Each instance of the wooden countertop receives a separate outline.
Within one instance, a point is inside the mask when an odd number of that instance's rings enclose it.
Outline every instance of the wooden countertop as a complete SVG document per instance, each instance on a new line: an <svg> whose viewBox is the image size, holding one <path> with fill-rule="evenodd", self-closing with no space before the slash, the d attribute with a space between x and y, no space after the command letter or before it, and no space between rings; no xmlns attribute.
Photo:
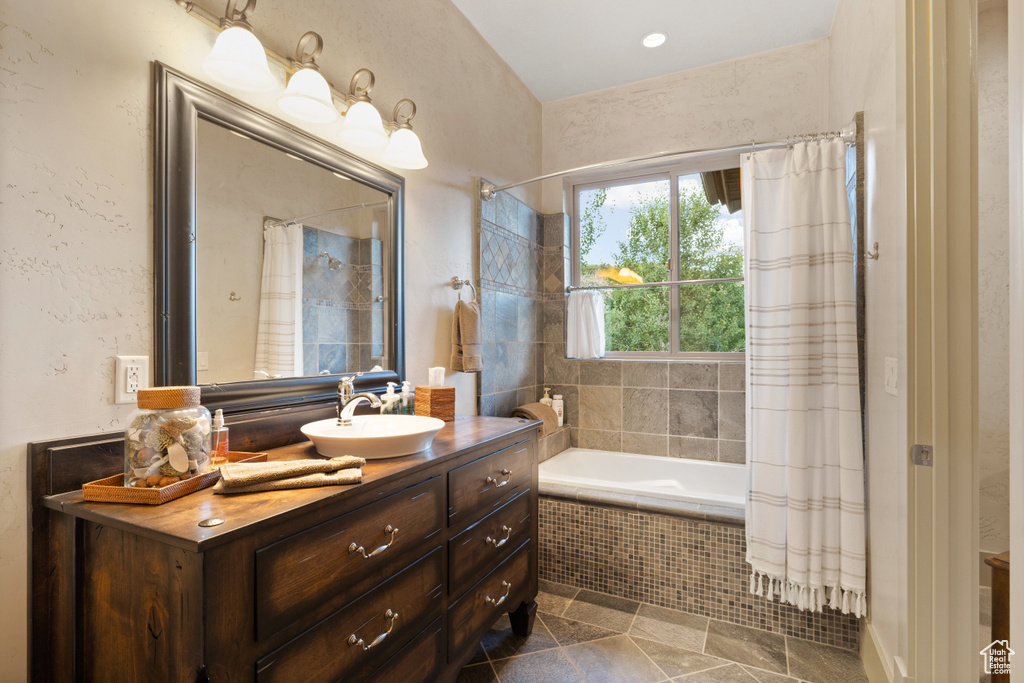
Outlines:
<svg viewBox="0 0 1024 683"><path fill-rule="evenodd" d="M43 504L48 508L87 520L140 534L195 552L204 551L233 539L243 531L248 533L343 500L369 494L369 487L392 482L398 486L405 477L472 448L519 433L524 438L541 423L522 419L470 416L457 416L455 421L447 424L436 436L429 450L403 457L368 461L362 471L362 484L231 495L214 494L212 487L158 506L93 502L84 500L81 490L43 498ZM290 460L319 457L310 441L267 451L269 460ZM209 518L224 518L224 524L208 528L199 527L198 522ZM387 486L379 487L379 498L392 492Z"/></svg>

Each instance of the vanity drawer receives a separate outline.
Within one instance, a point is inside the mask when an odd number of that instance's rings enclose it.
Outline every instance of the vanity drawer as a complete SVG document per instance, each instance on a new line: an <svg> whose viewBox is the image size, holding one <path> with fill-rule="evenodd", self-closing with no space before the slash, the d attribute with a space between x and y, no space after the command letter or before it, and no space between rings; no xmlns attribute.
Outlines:
<svg viewBox="0 0 1024 683"><path fill-rule="evenodd" d="M504 562L471 589L448 610L448 632L449 656L454 657L463 652L465 647L477 641L502 613L517 609L526 596L529 585L530 556L532 548L530 543L526 543Z"/></svg>
<svg viewBox="0 0 1024 683"><path fill-rule="evenodd" d="M533 441L527 441L506 448L450 471L448 475L448 521L450 526L477 520L503 505L530 486L535 456L533 449Z"/></svg>
<svg viewBox="0 0 1024 683"><path fill-rule="evenodd" d="M448 541L449 575L449 591L452 596L460 594L529 538L531 513L530 506L531 501L530 490L528 489L509 503Z"/></svg>
<svg viewBox="0 0 1024 683"><path fill-rule="evenodd" d="M435 682L442 662L443 641L439 619L427 628L425 632L410 643L371 676L368 680L381 683L391 681L405 683Z"/></svg>
<svg viewBox="0 0 1024 683"><path fill-rule="evenodd" d="M420 484L260 549L256 553L255 611L257 639L267 638L329 600L340 606L358 597L392 574L414 557L440 545L443 503L443 484L439 476Z"/></svg>
<svg viewBox="0 0 1024 683"><path fill-rule="evenodd" d="M442 578L442 551L438 549L387 581L374 591L332 615L285 645L256 662L257 683L311 683L343 680L350 681L362 680L377 669L440 615L443 595Z"/></svg>

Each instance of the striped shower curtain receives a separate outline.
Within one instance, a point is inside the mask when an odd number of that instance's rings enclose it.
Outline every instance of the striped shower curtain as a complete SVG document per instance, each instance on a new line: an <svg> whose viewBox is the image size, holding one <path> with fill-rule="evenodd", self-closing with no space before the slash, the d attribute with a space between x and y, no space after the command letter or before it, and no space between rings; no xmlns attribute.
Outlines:
<svg viewBox="0 0 1024 683"><path fill-rule="evenodd" d="M748 493L746 509L747 562L752 565L750 592L817 612L826 606L859 616L866 612L865 511L853 248L845 182L845 143L839 140L822 140L748 154L742 168L743 205L746 219L747 433Z"/></svg>
<svg viewBox="0 0 1024 683"><path fill-rule="evenodd" d="M264 228L264 249L254 374L265 373L271 377L303 376L302 331L302 283L303 229L301 225L271 225Z"/></svg>

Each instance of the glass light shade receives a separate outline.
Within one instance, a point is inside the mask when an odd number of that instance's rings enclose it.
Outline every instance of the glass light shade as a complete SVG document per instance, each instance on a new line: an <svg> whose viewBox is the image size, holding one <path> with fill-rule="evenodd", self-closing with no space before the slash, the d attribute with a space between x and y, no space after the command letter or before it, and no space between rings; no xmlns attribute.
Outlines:
<svg viewBox="0 0 1024 683"><path fill-rule="evenodd" d="M270 71L265 52L260 42L252 32L240 26L232 26L220 33L213 48L203 64L206 73L222 84L242 90L253 92L262 92L271 90L277 86L277 81Z"/></svg>
<svg viewBox="0 0 1024 683"><path fill-rule="evenodd" d="M368 148L381 149L388 145L388 137L384 129L380 114L372 104L364 101L353 103L345 115L340 133L341 140L354 146Z"/></svg>
<svg viewBox="0 0 1024 683"><path fill-rule="evenodd" d="M316 69L304 68L295 72L290 78L285 92L277 100L277 104L283 111L297 119L312 123L331 123L337 119L338 113L333 104L329 86L323 76Z"/></svg>
<svg viewBox="0 0 1024 683"><path fill-rule="evenodd" d="M428 163L422 152L421 144L417 136L411 129L401 128L392 133L388 146L382 156L383 162L394 167L413 170L425 168Z"/></svg>

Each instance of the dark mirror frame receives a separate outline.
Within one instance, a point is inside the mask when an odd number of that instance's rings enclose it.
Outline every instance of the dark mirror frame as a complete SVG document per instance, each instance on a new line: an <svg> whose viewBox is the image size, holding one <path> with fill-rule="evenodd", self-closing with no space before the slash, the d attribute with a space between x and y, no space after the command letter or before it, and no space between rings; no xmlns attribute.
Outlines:
<svg viewBox="0 0 1024 683"><path fill-rule="evenodd" d="M158 62L154 62L155 105L154 234L155 343L154 378L155 386L190 385L196 384L196 210L197 120L204 119L388 194L391 198L392 265L385 303L390 325L389 371L365 374L356 384L360 391L383 391L388 381L398 381L404 374L404 178L352 155ZM222 408L227 413L287 407L335 400L340 374L202 385L202 404L210 409Z"/></svg>

